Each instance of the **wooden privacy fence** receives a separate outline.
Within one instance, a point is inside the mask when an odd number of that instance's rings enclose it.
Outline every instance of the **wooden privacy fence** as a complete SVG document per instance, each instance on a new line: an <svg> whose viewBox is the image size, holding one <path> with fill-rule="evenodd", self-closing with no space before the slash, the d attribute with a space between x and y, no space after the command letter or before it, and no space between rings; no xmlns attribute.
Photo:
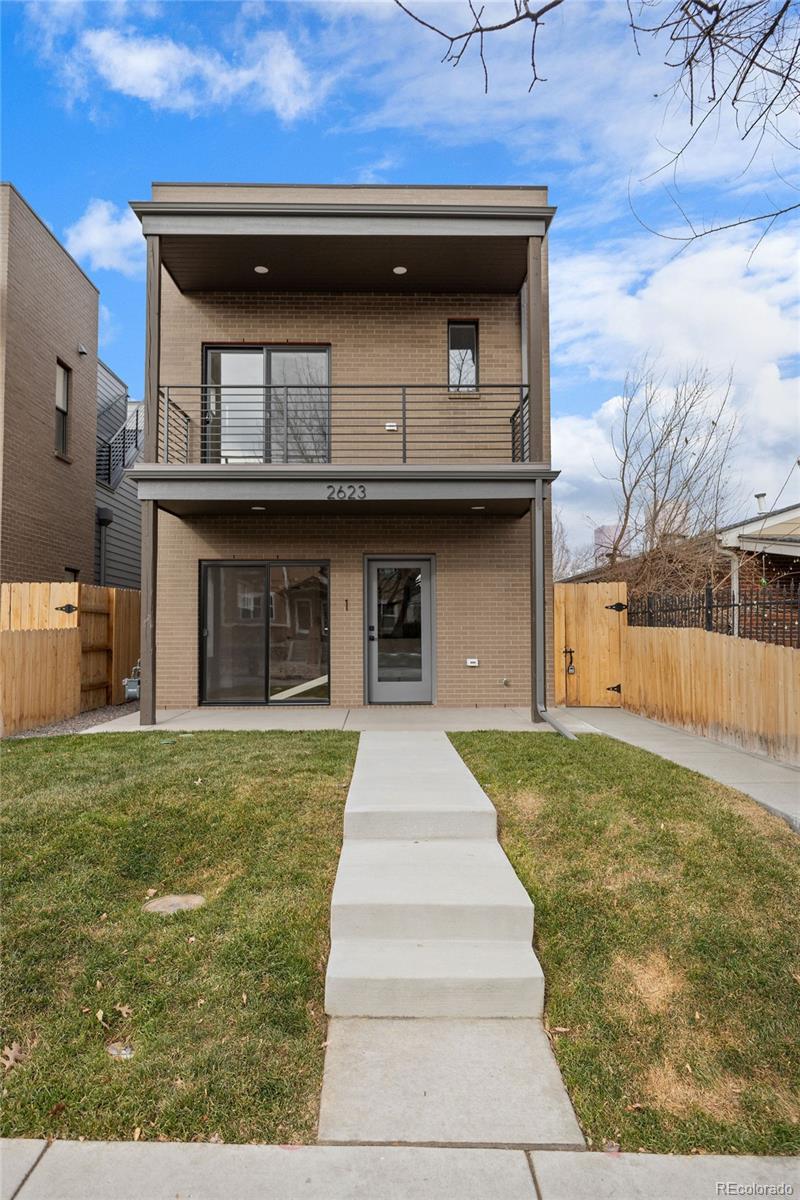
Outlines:
<svg viewBox="0 0 800 1200"><path fill-rule="evenodd" d="M571 706L616 706L790 762L800 762L800 651L787 646L771 644L699 629L628 626L626 586L620 583L555 584L554 623L555 703Z"/></svg>
<svg viewBox="0 0 800 1200"><path fill-rule="evenodd" d="M42 725L108 704L121 704L125 698L121 679L129 674L139 657L140 595L138 591L100 587L78 583L13 583L0 584L0 733L8 734Z"/></svg>
<svg viewBox="0 0 800 1200"><path fill-rule="evenodd" d="M696 629L626 627L623 635L622 696L624 708L672 724L790 762L800 762L800 650Z"/></svg>

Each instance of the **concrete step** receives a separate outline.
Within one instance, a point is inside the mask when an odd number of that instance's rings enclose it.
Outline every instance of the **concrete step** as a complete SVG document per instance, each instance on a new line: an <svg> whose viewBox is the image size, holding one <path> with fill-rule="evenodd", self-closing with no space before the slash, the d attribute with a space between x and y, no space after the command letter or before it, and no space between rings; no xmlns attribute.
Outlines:
<svg viewBox="0 0 800 1200"><path fill-rule="evenodd" d="M327 969L325 1007L328 1015L343 1017L542 1017L545 977L530 945L522 941L377 940L358 938L334 942Z"/></svg>
<svg viewBox="0 0 800 1200"><path fill-rule="evenodd" d="M383 802L379 804L364 803L358 806L349 806L344 816L344 836L348 839L386 839L413 840L418 838L437 839L496 839L496 812L491 806L487 809L463 806L439 804L435 807Z"/></svg>
<svg viewBox="0 0 800 1200"><path fill-rule="evenodd" d="M332 899L331 936L334 942L342 938L452 939L518 941L531 945L533 930L533 905L496 840L475 839L411 841L407 840L352 840L344 843Z"/></svg>
<svg viewBox="0 0 800 1200"><path fill-rule="evenodd" d="M345 811L344 830L346 838L388 838L405 839L428 838L496 838L496 813L491 803L443 733L405 735L395 734L371 734L361 742Z"/></svg>

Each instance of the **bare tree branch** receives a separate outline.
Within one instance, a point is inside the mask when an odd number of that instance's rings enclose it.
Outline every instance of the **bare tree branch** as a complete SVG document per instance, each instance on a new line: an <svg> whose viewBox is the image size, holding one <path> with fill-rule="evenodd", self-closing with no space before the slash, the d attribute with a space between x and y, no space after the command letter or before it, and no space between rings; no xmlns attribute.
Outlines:
<svg viewBox="0 0 800 1200"><path fill-rule="evenodd" d="M528 91L532 90L536 82L545 82L544 77L538 75L536 64L536 35L545 15L564 4L564 0L549 0L534 9L530 0L512 0L513 8L512 14L506 20L489 23L483 22L484 6L476 10L474 0L468 0L468 6L472 19L472 23L459 32L449 33L421 17L400 0L395 0L396 5L418 24L443 38L448 43L441 62L458 66L473 41L477 38L479 58L483 68L485 93L489 92L489 75L485 55L485 37L525 24L532 26L530 56L532 76Z"/></svg>
<svg viewBox="0 0 800 1200"><path fill-rule="evenodd" d="M789 110L800 110L800 0L626 0L628 19L637 55L645 36L665 45L663 62L675 76L666 94L681 95L687 107L690 132L652 175L676 166L702 129L725 106L732 110L742 141L755 145L746 172L766 133L797 149L779 124ZM490 89L486 51L487 39L517 26L530 29L531 76L528 91L544 79L537 70L537 36L546 16L565 1L508 0L510 11L505 19L488 18L485 5L477 6L475 0L466 0L467 21L452 30L446 30L420 16L405 0L394 0L400 9L418 24L447 42L442 61L456 67L475 43L483 73L485 93ZM669 239L686 243L743 225L762 221L767 227L758 242L779 219L797 210L800 205L776 205L766 212L697 230L682 209L689 233L680 237L653 229L638 218L644 227Z"/></svg>

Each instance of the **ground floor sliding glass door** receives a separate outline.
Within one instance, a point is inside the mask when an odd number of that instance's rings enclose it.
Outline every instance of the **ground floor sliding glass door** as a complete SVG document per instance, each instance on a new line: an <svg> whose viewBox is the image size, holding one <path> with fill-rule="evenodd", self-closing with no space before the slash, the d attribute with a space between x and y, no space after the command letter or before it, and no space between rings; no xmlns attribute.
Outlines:
<svg viewBox="0 0 800 1200"><path fill-rule="evenodd" d="M200 626L200 702L210 704L327 703L329 698L328 564L321 562L250 562L206 562L201 565Z"/></svg>

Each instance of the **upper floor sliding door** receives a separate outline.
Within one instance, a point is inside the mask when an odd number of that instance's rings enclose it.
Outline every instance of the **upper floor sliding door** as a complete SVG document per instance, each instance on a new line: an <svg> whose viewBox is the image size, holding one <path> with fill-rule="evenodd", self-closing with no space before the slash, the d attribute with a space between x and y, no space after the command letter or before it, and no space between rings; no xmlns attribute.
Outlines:
<svg viewBox="0 0 800 1200"><path fill-rule="evenodd" d="M236 463L296 463L329 461L330 423L329 356L326 348L262 347L253 348L209 348L206 353L203 412L203 460L207 462Z"/></svg>

